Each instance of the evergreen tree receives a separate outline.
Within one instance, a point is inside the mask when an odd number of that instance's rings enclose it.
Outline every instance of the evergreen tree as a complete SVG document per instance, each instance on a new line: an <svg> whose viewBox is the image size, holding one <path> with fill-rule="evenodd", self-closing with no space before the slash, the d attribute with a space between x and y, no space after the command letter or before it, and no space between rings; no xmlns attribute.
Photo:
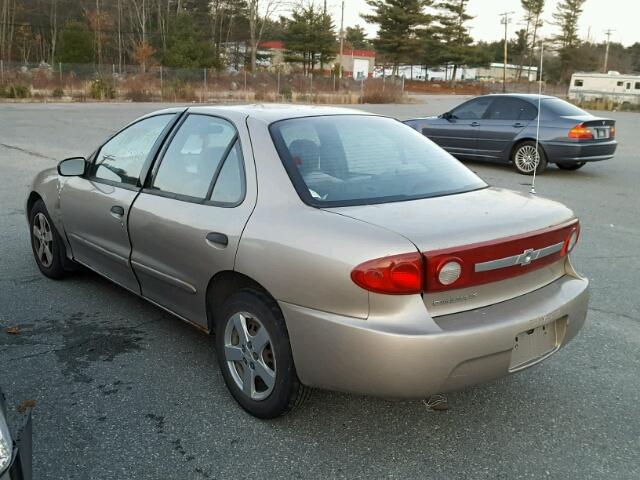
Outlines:
<svg viewBox="0 0 640 480"><path fill-rule="evenodd" d="M206 40L206 36L203 31L198 29L193 16L186 13L178 13L172 23L165 53L163 57L163 65L178 68L207 68L217 66L215 56L211 44Z"/></svg>
<svg viewBox="0 0 640 480"><path fill-rule="evenodd" d="M525 12L525 20L526 24L525 33L526 45L520 63L520 69L518 73L518 78L520 78L523 65L526 61L527 66L530 66L533 60L533 52L535 51L538 31L543 25L541 17L545 4L545 0L521 0L521 5Z"/></svg>
<svg viewBox="0 0 640 480"><path fill-rule="evenodd" d="M366 38L366 34L364 28L357 24L353 27L346 27L345 37L346 42L350 44L353 49L367 50L372 48L371 42Z"/></svg>
<svg viewBox="0 0 640 480"><path fill-rule="evenodd" d="M316 64L320 63L321 68L328 61L335 56L336 46L335 28L331 16L313 4L299 6L294 9L284 36L286 47L289 53L287 59L291 62L302 63L304 73L311 72Z"/></svg>
<svg viewBox="0 0 640 480"><path fill-rule="evenodd" d="M443 0L436 6L440 12L438 19L440 26L438 30L438 35L443 47L441 55L444 61L449 64L453 64L453 70L451 82L455 84L458 67L463 65L473 60L473 49L471 45L473 41L469 33L469 28L464 24L473 18L468 12L468 0Z"/></svg>
<svg viewBox="0 0 640 480"><path fill-rule="evenodd" d="M421 56L423 48L424 30L428 25L430 17L425 13L425 8L432 5L432 0L367 0L367 4L373 8L373 14L360 15L365 21L378 25L377 37L373 42L377 52L393 65L393 73L397 74L400 64L407 63L414 63Z"/></svg>
<svg viewBox="0 0 640 480"><path fill-rule="evenodd" d="M93 55L94 37L85 24L78 21L67 22L61 34L60 46L58 50L58 61L65 63L91 63L93 60Z"/></svg>
<svg viewBox="0 0 640 480"><path fill-rule="evenodd" d="M560 72L560 81L568 81L571 75L576 58L576 52L577 48L580 44L580 40L578 36L578 23L586 0L562 0L557 6L556 12L554 12L553 16L556 25L560 28L560 32L554 39L559 48Z"/></svg>

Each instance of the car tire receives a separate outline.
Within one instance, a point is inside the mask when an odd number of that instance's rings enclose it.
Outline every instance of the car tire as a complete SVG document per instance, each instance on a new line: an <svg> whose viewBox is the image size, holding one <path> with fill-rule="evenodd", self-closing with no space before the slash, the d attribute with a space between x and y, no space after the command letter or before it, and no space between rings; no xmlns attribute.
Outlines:
<svg viewBox="0 0 640 480"><path fill-rule="evenodd" d="M577 170L584 166L587 162L576 162L574 163L560 163L556 164L558 168L562 170L573 171Z"/></svg>
<svg viewBox="0 0 640 480"><path fill-rule="evenodd" d="M248 412L256 417L266 419L280 416L301 405L309 397L311 390L300 383L296 372L287 329L284 318L276 302L264 292L256 289L242 289L231 296L224 304L215 329L216 356L225 382L235 400Z"/></svg>
<svg viewBox="0 0 640 480"><path fill-rule="evenodd" d="M525 175L533 175L534 171L536 146L536 142L532 141L525 141L516 145L516 146L513 150L511 157L515 170L519 173ZM538 174L542 173L546 170L547 164L547 158L542 148L538 145L537 150L539 159L536 172Z"/></svg>
<svg viewBox="0 0 640 480"><path fill-rule="evenodd" d="M29 213L29 226L32 249L36 263L40 271L46 276L53 279L59 279L67 276L70 272L64 265L69 262L66 259L66 250L63 242L42 200L37 200L34 204Z"/></svg>

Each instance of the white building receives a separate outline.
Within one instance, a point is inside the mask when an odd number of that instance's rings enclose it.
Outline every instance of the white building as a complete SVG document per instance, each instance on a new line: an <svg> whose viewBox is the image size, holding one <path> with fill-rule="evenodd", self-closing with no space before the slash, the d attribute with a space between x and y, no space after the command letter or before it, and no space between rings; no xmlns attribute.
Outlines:
<svg viewBox="0 0 640 480"><path fill-rule="evenodd" d="M507 81L514 81L518 79L525 80L532 82L537 80L537 74L538 68L534 66L524 66L512 64L506 64L506 77ZM482 67L478 69L478 80L496 82L502 82L505 75L505 65L502 63L492 63L487 67Z"/></svg>
<svg viewBox="0 0 640 480"><path fill-rule="evenodd" d="M398 70L398 75L408 80L420 80L435 81L446 81L452 78L454 69L452 65L428 69L423 65L401 65ZM464 81L465 80L475 80L477 77L477 68L458 67L456 74L456 80ZM383 76L383 68L378 65L374 71L373 76L378 78ZM393 67L387 66L385 73L386 76L391 76L393 73Z"/></svg>
<svg viewBox="0 0 640 480"><path fill-rule="evenodd" d="M579 101L608 100L619 103L623 103L640 104L640 76L624 75L614 71L610 71L606 73L573 73L568 93L570 99Z"/></svg>

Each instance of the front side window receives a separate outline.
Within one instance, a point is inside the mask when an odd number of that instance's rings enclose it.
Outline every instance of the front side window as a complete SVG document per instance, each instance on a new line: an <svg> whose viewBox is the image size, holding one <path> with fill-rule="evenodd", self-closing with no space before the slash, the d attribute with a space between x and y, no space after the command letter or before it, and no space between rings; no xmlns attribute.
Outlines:
<svg viewBox="0 0 640 480"><path fill-rule="evenodd" d="M222 163L232 149L237 139L237 133L235 127L229 122L223 119L204 115L193 114L188 116L179 128L163 156L159 167L155 175L151 188L158 191L190 197L201 200L208 198L212 188L214 180L222 167Z"/></svg>
<svg viewBox="0 0 640 480"><path fill-rule="evenodd" d="M130 126L110 139L100 150L96 158L93 168L93 177L100 179L134 186L138 184L138 180L144 163L156 142L163 131L174 118L174 114L163 114L144 119Z"/></svg>
<svg viewBox="0 0 640 480"><path fill-rule="evenodd" d="M635 82L635 88L636 90L640 90L640 82Z"/></svg>
<svg viewBox="0 0 640 480"><path fill-rule="evenodd" d="M582 87L584 83L582 79L575 79L574 82L574 86L578 87Z"/></svg>
<svg viewBox="0 0 640 480"><path fill-rule="evenodd" d="M488 97L479 97L463 104L456 108L452 112L452 116L454 119L467 120L475 120L482 119L493 98Z"/></svg>
<svg viewBox="0 0 640 480"><path fill-rule="evenodd" d="M309 204L320 207L371 204L431 197L464 192L486 187L483 181L454 158L411 127L389 118L360 115L340 115L299 118L280 121L271 125L270 129L275 146L292 181L302 200Z"/></svg>

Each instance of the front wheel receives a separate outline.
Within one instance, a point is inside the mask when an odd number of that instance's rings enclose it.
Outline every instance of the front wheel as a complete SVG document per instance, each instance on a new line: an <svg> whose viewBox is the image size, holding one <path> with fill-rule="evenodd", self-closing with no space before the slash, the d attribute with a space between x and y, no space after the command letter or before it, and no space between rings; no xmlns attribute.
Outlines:
<svg viewBox="0 0 640 480"><path fill-rule="evenodd" d="M276 302L261 291L246 288L234 294L225 304L220 319L216 325L215 339L217 359L226 384L234 398L247 411L258 418L273 418L284 414L302 403L310 391L299 382L295 368L287 330L283 316Z"/></svg>
<svg viewBox="0 0 640 480"><path fill-rule="evenodd" d="M31 237L31 243L34 256L37 265L40 271L46 276L50 278L57 279L64 277L68 272L64 266L65 248L61 238L56 229L43 201L37 200L29 213L29 222Z"/></svg>
<svg viewBox="0 0 640 480"><path fill-rule="evenodd" d="M547 165L547 161L545 153L539 145L536 151L536 143L532 141L526 141L517 145L513 151L511 159L517 172L524 175L533 175L534 171L539 174L545 171Z"/></svg>
<svg viewBox="0 0 640 480"><path fill-rule="evenodd" d="M558 162L557 167L562 170L573 171L577 170L584 166L586 162L575 162L573 163L559 163Z"/></svg>

